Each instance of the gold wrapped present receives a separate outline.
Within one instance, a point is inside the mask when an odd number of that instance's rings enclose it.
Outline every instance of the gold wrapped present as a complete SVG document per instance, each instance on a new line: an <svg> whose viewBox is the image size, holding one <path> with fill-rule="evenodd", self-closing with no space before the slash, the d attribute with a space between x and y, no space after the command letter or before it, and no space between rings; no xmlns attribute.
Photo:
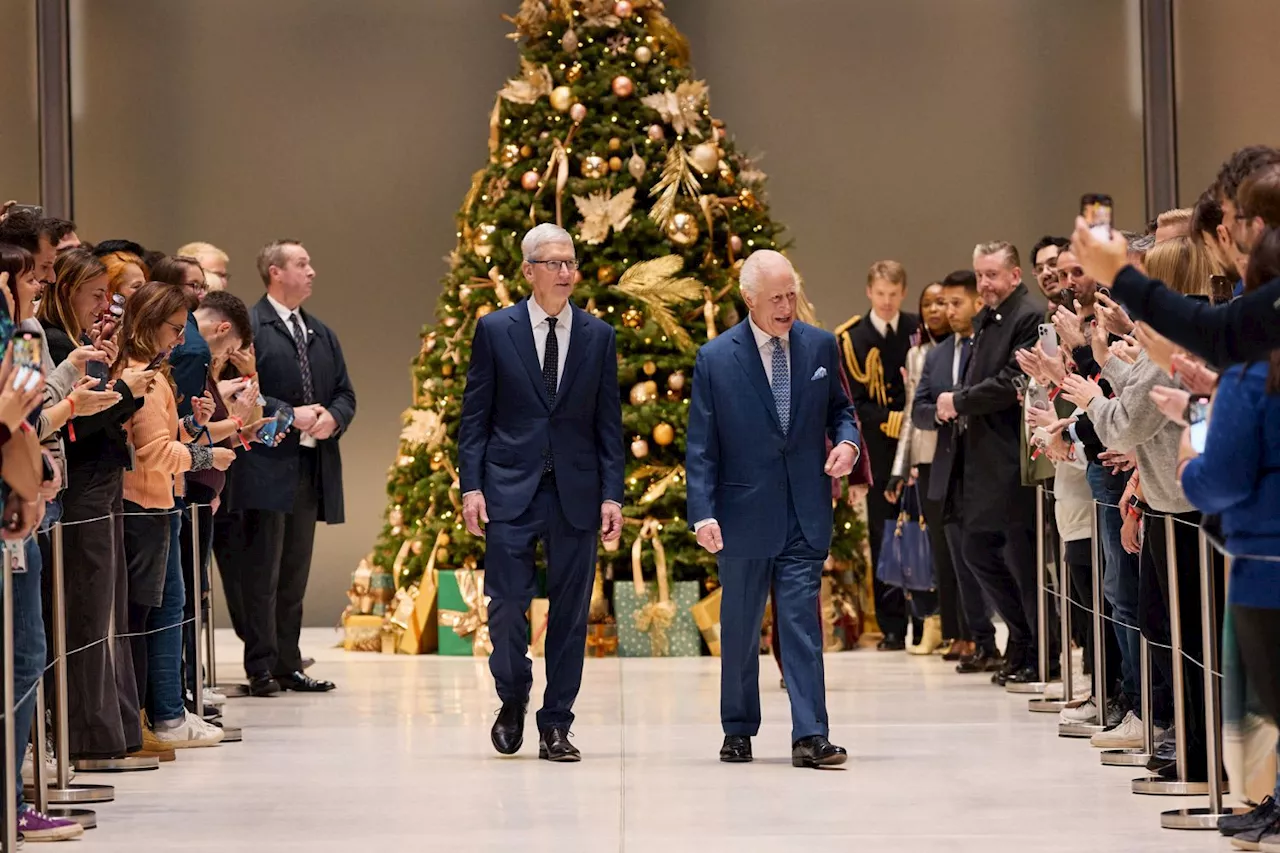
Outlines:
<svg viewBox="0 0 1280 853"><path fill-rule="evenodd" d="M597 658L614 657L618 656L618 626L614 621L598 623L592 623L587 626L588 631L584 656Z"/></svg>
<svg viewBox="0 0 1280 853"><path fill-rule="evenodd" d="M484 570L459 569L438 571L438 625L439 653L444 655L487 656L494 650L489 635L487 601L483 592Z"/></svg>
<svg viewBox="0 0 1280 853"><path fill-rule="evenodd" d="M382 651L382 637L384 621L384 617L351 613L345 617L343 624L344 633L343 648L347 651L357 651L378 652Z"/></svg>
<svg viewBox="0 0 1280 853"><path fill-rule="evenodd" d="M721 656L720 640L722 588L718 588L691 608L694 619L709 649L712 656Z"/></svg>
<svg viewBox="0 0 1280 853"><path fill-rule="evenodd" d="M530 648L534 657L545 657L546 632L549 620L549 598L533 598L529 613L529 622L531 630L531 639Z"/></svg>

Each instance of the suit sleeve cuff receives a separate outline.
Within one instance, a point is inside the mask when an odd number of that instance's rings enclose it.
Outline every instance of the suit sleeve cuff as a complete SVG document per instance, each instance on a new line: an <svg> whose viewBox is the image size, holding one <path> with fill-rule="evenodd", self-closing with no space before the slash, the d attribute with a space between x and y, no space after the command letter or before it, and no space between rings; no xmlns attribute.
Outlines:
<svg viewBox="0 0 1280 853"><path fill-rule="evenodd" d="M704 527L711 524L718 524L717 520L713 517L711 518L704 519L695 523L693 528L695 533Z"/></svg>
<svg viewBox="0 0 1280 853"><path fill-rule="evenodd" d="M623 504L617 500L607 499L602 502L606 504L611 504L621 509Z"/></svg>
<svg viewBox="0 0 1280 853"><path fill-rule="evenodd" d="M845 440L839 443L844 446L846 444L852 446L855 452L854 461L855 465L859 458L860 458L861 452L859 445L855 442L850 440Z"/></svg>
<svg viewBox="0 0 1280 853"><path fill-rule="evenodd" d="M478 489L474 489L463 493L463 498L465 498L475 494L482 494L482 490Z"/></svg>

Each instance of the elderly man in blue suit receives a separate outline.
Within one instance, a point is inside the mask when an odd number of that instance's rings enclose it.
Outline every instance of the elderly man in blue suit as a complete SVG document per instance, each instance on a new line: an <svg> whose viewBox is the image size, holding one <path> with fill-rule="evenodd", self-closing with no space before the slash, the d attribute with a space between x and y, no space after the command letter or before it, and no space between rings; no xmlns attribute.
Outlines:
<svg viewBox="0 0 1280 853"><path fill-rule="evenodd" d="M687 436L688 516L700 545L717 556L723 595L721 610L721 719L725 737L719 759L733 764L752 761L751 740L760 726L758 633L771 585L777 600L782 654L792 712L792 765L817 768L845 763L847 751L829 742L819 602L821 572L831 541L833 513L831 478L849 475L860 453L854 411L840 385L838 347L834 335L796 320L798 285L791 263L780 253L760 249L746 259L739 282L750 317L700 348L695 365Z"/></svg>
<svg viewBox="0 0 1280 853"><path fill-rule="evenodd" d="M531 285L532 297L482 318L477 323L464 393L458 439L464 522L473 535L485 535L485 589L493 650L490 667L502 705L490 737L501 754L515 754L522 746L524 718L532 685L532 666L527 654L529 627L525 614L535 593L535 547L541 540L546 555L549 610L546 644L547 688L537 717L540 758L563 763L581 760L579 750L569 742L572 708L580 687L598 534L607 542L621 535L624 463L615 329L570 302L578 263L570 234L546 222L531 229L522 240L522 272Z"/></svg>

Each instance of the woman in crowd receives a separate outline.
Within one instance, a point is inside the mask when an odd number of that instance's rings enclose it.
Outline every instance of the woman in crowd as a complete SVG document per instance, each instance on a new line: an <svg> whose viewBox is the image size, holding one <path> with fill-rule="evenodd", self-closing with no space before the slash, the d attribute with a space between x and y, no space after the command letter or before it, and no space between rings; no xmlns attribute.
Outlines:
<svg viewBox="0 0 1280 853"><path fill-rule="evenodd" d="M144 732L147 748L157 749L215 745L223 739L222 731L186 711L182 685L182 619L185 594L180 562L174 560L179 539L173 534L175 478L188 471L215 468L225 470L234 459L234 451L199 443L214 406L208 395L193 401L193 413L179 422L176 400L167 365L168 354L181 342L193 299L183 288L152 281L138 289L127 302L115 372L146 369L159 363L158 374L145 393L144 402L125 425L135 457L133 467L123 476L125 550L129 583L129 628L136 636L133 642L134 668L139 697L144 702L155 741Z"/></svg>
<svg viewBox="0 0 1280 853"><path fill-rule="evenodd" d="M150 278L150 272L141 259L136 255L129 252L119 251L106 254L101 259L108 272L110 293L112 297L118 294L127 299Z"/></svg>
<svg viewBox="0 0 1280 853"><path fill-rule="evenodd" d="M95 415L75 418L66 428L66 485L62 496L65 552L76 557L66 561L65 610L68 648L84 650L68 658L68 685L71 759L120 757L141 747L141 726L129 642L118 638L114 650L101 640L111 635L111 624L127 625L127 584L123 560L122 476L131 459L124 423L134 413L153 374L131 368L107 386L120 396L120 402ZM72 249L60 254L55 265L56 284L41 300L38 313L53 363L60 364L96 334L107 304L108 280L106 267L86 249ZM102 352L113 352L110 340L97 340L93 345Z"/></svg>
<svg viewBox="0 0 1280 853"><path fill-rule="evenodd" d="M936 433L914 429L909 412L905 418L885 496L892 503L897 503L908 489L915 495L914 505L923 513L933 558L936 592L908 591L915 623L924 622L923 632L914 631L915 643L907 651L915 655L929 655L946 644L946 652L965 652L967 648L951 649L953 643L966 641L966 632L958 599L956 579L945 537L942 503L927 499L930 469L936 447ZM918 311L920 324L915 336L916 342L906 355L905 400L913 400L927 354L951 332L947 318L942 284L935 282L926 287L920 297Z"/></svg>

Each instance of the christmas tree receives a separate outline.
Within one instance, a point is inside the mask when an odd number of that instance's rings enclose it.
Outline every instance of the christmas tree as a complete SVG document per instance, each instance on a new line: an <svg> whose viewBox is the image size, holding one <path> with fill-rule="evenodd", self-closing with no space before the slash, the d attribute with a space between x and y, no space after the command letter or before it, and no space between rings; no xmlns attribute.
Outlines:
<svg viewBox="0 0 1280 853"><path fill-rule="evenodd" d="M573 301L617 328L624 431L630 447L622 544L602 547L601 560L629 571L629 551L646 520L655 520L675 580L714 579L715 558L698 547L685 519L684 440L690 378L697 347L746 316L737 292L737 275L745 255L758 248L784 248L764 200L764 174L741 152L709 109L707 84L693 76L686 42L665 15L661 0L525 0L511 21L520 47L520 73L501 90L490 116L487 164L475 173L458 218L458 239L437 304L437 325L424 328L421 351L412 368L413 404L405 413L398 457L389 474L386 524L373 553L373 563L403 588L428 569L475 568L483 558L483 541L469 536L462 524L455 441L471 341L477 318L529 295L521 274L520 237L537 222L556 222L574 235L581 271ZM832 557L859 564L862 524L842 500ZM802 298L801 318L813 321L812 307Z"/></svg>

